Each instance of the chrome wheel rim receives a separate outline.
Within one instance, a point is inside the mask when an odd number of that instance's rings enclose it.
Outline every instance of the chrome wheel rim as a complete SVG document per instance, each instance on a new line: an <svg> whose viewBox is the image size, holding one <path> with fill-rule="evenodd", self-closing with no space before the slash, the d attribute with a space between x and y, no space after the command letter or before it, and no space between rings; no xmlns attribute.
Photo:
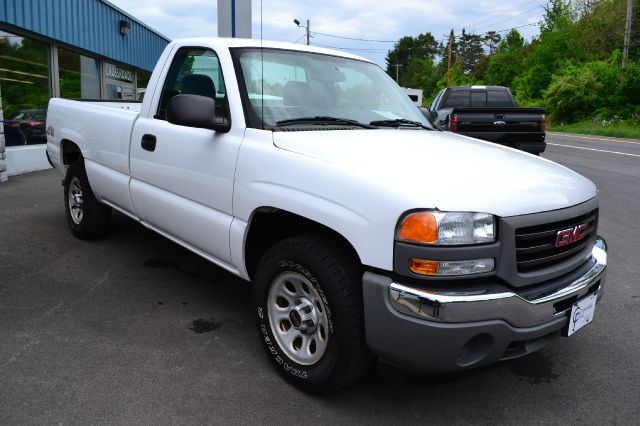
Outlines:
<svg viewBox="0 0 640 426"><path fill-rule="evenodd" d="M68 197L69 212L72 219L74 223L78 225L81 223L83 216L83 196L79 178L73 177L69 184Z"/></svg>
<svg viewBox="0 0 640 426"><path fill-rule="evenodd" d="M329 323L326 306L318 291L307 278L296 272L289 271L280 274L272 281L268 296L268 316L272 333L279 346L291 360L301 365L310 365L319 361L325 353L329 338Z"/></svg>

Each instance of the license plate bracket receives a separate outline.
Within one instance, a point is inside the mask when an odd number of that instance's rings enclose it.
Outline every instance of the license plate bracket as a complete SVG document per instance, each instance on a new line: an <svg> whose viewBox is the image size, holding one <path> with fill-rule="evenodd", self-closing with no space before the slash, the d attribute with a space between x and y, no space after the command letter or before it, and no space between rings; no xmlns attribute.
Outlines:
<svg viewBox="0 0 640 426"><path fill-rule="evenodd" d="M574 303L570 312L568 325L565 329L563 334L566 336L570 336L588 324L592 322L594 316L597 299L597 294L592 294Z"/></svg>

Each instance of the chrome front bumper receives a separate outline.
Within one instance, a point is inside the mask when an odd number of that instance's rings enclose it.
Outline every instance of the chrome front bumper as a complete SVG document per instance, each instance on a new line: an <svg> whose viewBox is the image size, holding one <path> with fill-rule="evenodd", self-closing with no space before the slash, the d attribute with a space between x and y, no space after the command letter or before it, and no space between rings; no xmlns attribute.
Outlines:
<svg viewBox="0 0 640 426"><path fill-rule="evenodd" d="M582 275L565 286L537 299L529 300L506 288L501 286L488 290L459 292L433 291L405 286L394 282L389 285L390 303L396 311L419 319L444 323L466 323L491 320L503 320L515 327L533 327L546 323L564 315L571 309L571 301L576 301L593 292L601 298L604 282L604 276L607 264L607 246L604 238L598 237L592 250L592 266Z"/></svg>

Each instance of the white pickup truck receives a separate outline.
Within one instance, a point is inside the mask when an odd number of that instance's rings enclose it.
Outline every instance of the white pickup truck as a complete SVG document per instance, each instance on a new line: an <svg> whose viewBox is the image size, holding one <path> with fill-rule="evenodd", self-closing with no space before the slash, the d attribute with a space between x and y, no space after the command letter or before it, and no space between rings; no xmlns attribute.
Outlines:
<svg viewBox="0 0 640 426"><path fill-rule="evenodd" d="M296 385L308 391L325 391L351 385L370 371L378 358L408 369L433 372L455 371L519 357L537 350L558 336L571 334L590 322L603 291L607 254L605 241L597 235L598 209L597 189L591 181L553 162L495 144L434 130L407 96L381 68L363 58L340 52L292 44L251 40L205 38L177 40L165 49L152 75L143 103L88 102L51 99L47 115L48 155L63 177L65 209L72 232L81 239L106 234L112 209L126 215L232 273L253 282L255 313L260 341L277 370Z"/></svg>

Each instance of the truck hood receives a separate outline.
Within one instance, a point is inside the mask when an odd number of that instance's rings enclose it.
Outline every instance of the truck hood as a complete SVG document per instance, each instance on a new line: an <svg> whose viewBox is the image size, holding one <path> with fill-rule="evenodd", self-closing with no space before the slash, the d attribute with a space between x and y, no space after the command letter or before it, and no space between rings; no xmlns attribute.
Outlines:
<svg viewBox="0 0 640 426"><path fill-rule="evenodd" d="M504 217L561 209L582 203L596 196L596 187L591 181L567 168L551 161L509 148L451 133L410 129L388 129L362 130L303 131L273 132L274 144L279 148L330 163L342 170L356 184L364 184L381 196L394 198L387 201L404 203L407 208L435 208L445 211L467 211L484 212Z"/></svg>

